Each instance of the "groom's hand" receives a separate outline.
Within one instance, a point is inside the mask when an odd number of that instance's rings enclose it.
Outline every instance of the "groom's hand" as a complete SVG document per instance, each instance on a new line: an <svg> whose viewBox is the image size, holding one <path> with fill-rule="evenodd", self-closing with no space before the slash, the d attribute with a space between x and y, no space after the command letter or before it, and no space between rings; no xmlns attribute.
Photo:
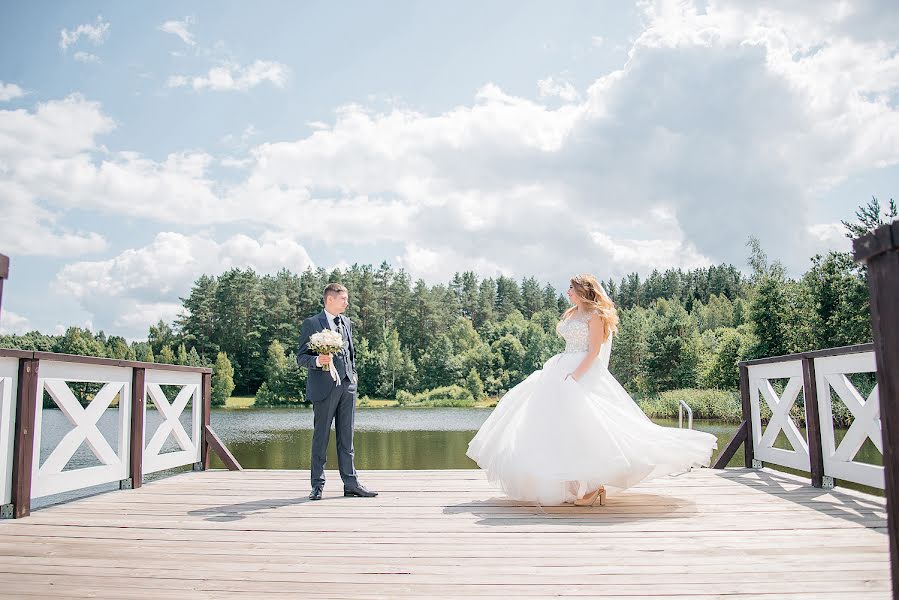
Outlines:
<svg viewBox="0 0 899 600"><path fill-rule="evenodd" d="M318 355L318 361L320 366L326 366L330 364L332 360L332 359L331 355L327 354L322 354Z"/></svg>

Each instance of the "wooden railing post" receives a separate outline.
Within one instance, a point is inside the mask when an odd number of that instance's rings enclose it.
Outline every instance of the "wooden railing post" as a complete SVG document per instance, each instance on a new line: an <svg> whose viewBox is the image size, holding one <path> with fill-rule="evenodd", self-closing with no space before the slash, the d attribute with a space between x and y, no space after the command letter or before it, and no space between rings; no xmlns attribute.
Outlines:
<svg viewBox="0 0 899 600"><path fill-rule="evenodd" d="M36 403L42 400L38 396L39 360L22 358L19 362L17 399L12 480L12 502L14 506L14 519L29 516L31 507L32 477L34 444L40 442L34 438Z"/></svg>
<svg viewBox="0 0 899 600"><path fill-rule="evenodd" d="M870 234L854 240L854 260L867 263L870 298L870 307L879 396L882 433L885 492L887 503L887 525L890 547L893 599L899 599L899 456L899 352L899 221L882 226Z"/></svg>
<svg viewBox="0 0 899 600"><path fill-rule="evenodd" d="M3 288L4 280L8 279L9 269L9 259L7 256L0 254L0 310L2 310L2 302Z"/></svg>
<svg viewBox="0 0 899 600"><path fill-rule="evenodd" d="M202 415L201 438L201 462L203 471L210 469L210 447L209 432L211 424L211 373L203 373L201 390L202 396Z"/></svg>
<svg viewBox="0 0 899 600"><path fill-rule="evenodd" d="M752 418L750 399L749 374L748 366L742 364L739 366L740 372L740 391L742 415L744 421L747 425L746 430L746 438L744 441L744 464L746 468L750 468L755 467L754 460Z"/></svg>
<svg viewBox="0 0 899 600"><path fill-rule="evenodd" d="M749 391L748 368L745 364L739 364L741 408L743 420L728 444L719 454L713 468L718 469L725 469L742 443L744 449L744 465L748 468L753 467L754 454L753 449L752 426Z"/></svg>
<svg viewBox="0 0 899 600"><path fill-rule="evenodd" d="M820 488L824 486L824 466L819 412L818 408L817 387L814 359L806 356L802 358L803 380L803 393L805 408L807 439L809 452L811 481L813 487ZM828 487L832 487L832 479L828 483Z"/></svg>
<svg viewBox="0 0 899 600"><path fill-rule="evenodd" d="M145 416L144 400L145 396L145 381L146 369L134 367L132 375L131 402L130 462L130 483L133 490L141 487L143 479L144 420Z"/></svg>

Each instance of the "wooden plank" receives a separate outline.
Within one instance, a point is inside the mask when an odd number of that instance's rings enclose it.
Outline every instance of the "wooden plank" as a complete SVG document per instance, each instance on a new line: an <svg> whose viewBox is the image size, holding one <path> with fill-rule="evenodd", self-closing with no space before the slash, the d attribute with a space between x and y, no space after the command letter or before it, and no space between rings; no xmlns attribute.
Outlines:
<svg viewBox="0 0 899 600"><path fill-rule="evenodd" d="M153 363L77 355L65 354L46 352L35 352L34 357L39 360L76 363L131 368L139 368L150 369L160 371L172 371L196 373L211 373L212 369L204 367L197 367L182 365L173 365L161 363Z"/></svg>
<svg viewBox="0 0 899 600"><path fill-rule="evenodd" d="M30 515L32 484L32 474L34 447L34 433L36 404L38 392L39 360L21 359L19 364L15 432L12 478L12 500L14 507L14 517L18 519Z"/></svg>
<svg viewBox="0 0 899 600"><path fill-rule="evenodd" d="M118 491L36 511L29 519L0 523L0 586L14 597L51 597L62 589L70 595L121 599L123 589L153 597L256 597L268 595L296 597L542 596L740 598L800 599L888 597L890 582L884 499L848 490L820 491L799 477L766 470L703 470L648 482L610 497L607 507L543 507L504 498L478 470L428 471L375 471L364 473L383 493L375 499L343 498L338 480L331 481L322 502L305 501L307 471L194 472L146 483L140 490Z"/></svg>
<svg viewBox="0 0 899 600"><path fill-rule="evenodd" d="M243 469L236 459L217 435L208 424L204 426L206 444L211 448L227 467L230 471L242 471ZM208 461L208 451L206 460Z"/></svg>
<svg viewBox="0 0 899 600"><path fill-rule="evenodd" d="M750 434L750 422L744 420L738 428L726 447L719 455L713 468L716 469L724 469L732 459L740 445L744 443Z"/></svg>
<svg viewBox="0 0 899 600"><path fill-rule="evenodd" d="M2 310L2 302L4 280L8 279L9 271L9 258L1 253L0 255L0 310Z"/></svg>
<svg viewBox="0 0 899 600"><path fill-rule="evenodd" d="M737 364L749 366L800 360L804 358L816 358L854 354L873 351L873 343L865 343L846 346L792 354L779 356L761 358L746 361L742 361Z"/></svg>
<svg viewBox="0 0 899 600"><path fill-rule="evenodd" d="M33 359L34 351L27 351L23 350L13 349L0 348L0 357L9 358L24 358Z"/></svg>
<svg viewBox="0 0 899 600"><path fill-rule="evenodd" d="M899 598L899 299L899 223L879 227L875 232L854 241L855 259L867 263L874 351L876 361L883 443L883 458L888 514L888 526L891 552L892 592L894 600Z"/></svg>

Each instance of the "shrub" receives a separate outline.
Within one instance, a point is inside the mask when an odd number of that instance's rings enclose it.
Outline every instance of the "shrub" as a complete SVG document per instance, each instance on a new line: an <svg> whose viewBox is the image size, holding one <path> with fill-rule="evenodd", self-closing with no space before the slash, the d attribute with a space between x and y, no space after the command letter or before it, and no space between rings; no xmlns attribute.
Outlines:
<svg viewBox="0 0 899 600"><path fill-rule="evenodd" d="M432 389L414 395L405 391L401 391L397 392L397 403L401 406L440 407L467 407L474 406L475 400L470 391L458 385L452 385Z"/></svg>

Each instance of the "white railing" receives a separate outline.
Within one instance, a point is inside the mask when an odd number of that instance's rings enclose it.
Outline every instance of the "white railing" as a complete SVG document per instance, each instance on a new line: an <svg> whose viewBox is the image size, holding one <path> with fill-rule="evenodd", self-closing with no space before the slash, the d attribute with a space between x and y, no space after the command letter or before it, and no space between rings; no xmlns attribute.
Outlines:
<svg viewBox="0 0 899 600"><path fill-rule="evenodd" d="M16 390L17 392L19 359L10 357L0 357L0 458L0 497L0 504L5 505L10 504L12 496L12 478L15 414Z"/></svg>
<svg viewBox="0 0 899 600"><path fill-rule="evenodd" d="M131 381L132 369L113 366L42 360L40 364L35 411L32 471L32 499L123 480L128 477ZM45 390L73 427L46 455L42 457L43 397ZM112 447L96 424L116 400L117 448ZM102 464L98 466L64 469L83 443ZM95 383L103 386L84 408L70 388L68 383Z"/></svg>
<svg viewBox="0 0 899 600"><path fill-rule="evenodd" d="M883 446L880 421L878 388L876 384L867 397L862 397L847 375L876 372L874 351L869 344L740 363L746 370L746 389L742 391L744 402L749 402L753 463L756 467L765 462L811 472L813 481L820 480L822 486L830 487L837 479L884 489L884 470L882 466L855 461L855 456L869 438L882 456ZM852 415L853 421L840 442L836 443L832 395L840 399ZM789 412L802 392L808 433L804 434ZM780 431L784 433L793 450L774 447ZM762 422L762 403L770 408L771 416L766 426ZM775 392L774 380L785 380L782 393Z"/></svg>
<svg viewBox="0 0 899 600"><path fill-rule="evenodd" d="M163 420L152 435L148 435L146 418L144 432L143 473L150 473L200 461L201 445L201 373L161 371L147 369L145 391ZM191 433L187 434L179 419L190 401L191 407ZM170 437L174 438L179 450L162 454L162 447ZM180 387L177 395L170 401L162 390L163 385Z"/></svg>
<svg viewBox="0 0 899 600"><path fill-rule="evenodd" d="M863 397L846 376L850 374L876 372L874 351L858 354L816 358L815 363L816 382L821 429L824 475L884 489L885 484L883 467L854 461L855 456L867 439L871 440L882 456L883 452L878 385L874 386L867 398ZM832 390L853 415L853 422L837 447L833 423Z"/></svg>
<svg viewBox="0 0 899 600"><path fill-rule="evenodd" d="M24 516L29 513L31 499L117 482L124 487L140 487L144 474L187 465L207 466L209 448L222 457L229 469L241 468L208 426L211 385L211 369L0 349L0 481L2 496L2 516ZM44 409L44 397L49 397L59 412ZM73 385L81 386L85 402L80 401L73 389ZM186 429L180 420L189 414L190 426ZM20 368L25 375L19 380Z"/></svg>
<svg viewBox="0 0 899 600"><path fill-rule="evenodd" d="M801 359L769 364L755 365L749 366L749 385L752 420L752 437L755 456L759 460L808 471L810 467L809 447L807 441L790 415L790 411L803 387L803 375ZM782 430L792 446L793 450L777 448L773 445ZM762 399L770 409L772 414L766 428L762 428L761 411ZM782 393L778 394L775 390L771 380L786 379L787 382Z"/></svg>

